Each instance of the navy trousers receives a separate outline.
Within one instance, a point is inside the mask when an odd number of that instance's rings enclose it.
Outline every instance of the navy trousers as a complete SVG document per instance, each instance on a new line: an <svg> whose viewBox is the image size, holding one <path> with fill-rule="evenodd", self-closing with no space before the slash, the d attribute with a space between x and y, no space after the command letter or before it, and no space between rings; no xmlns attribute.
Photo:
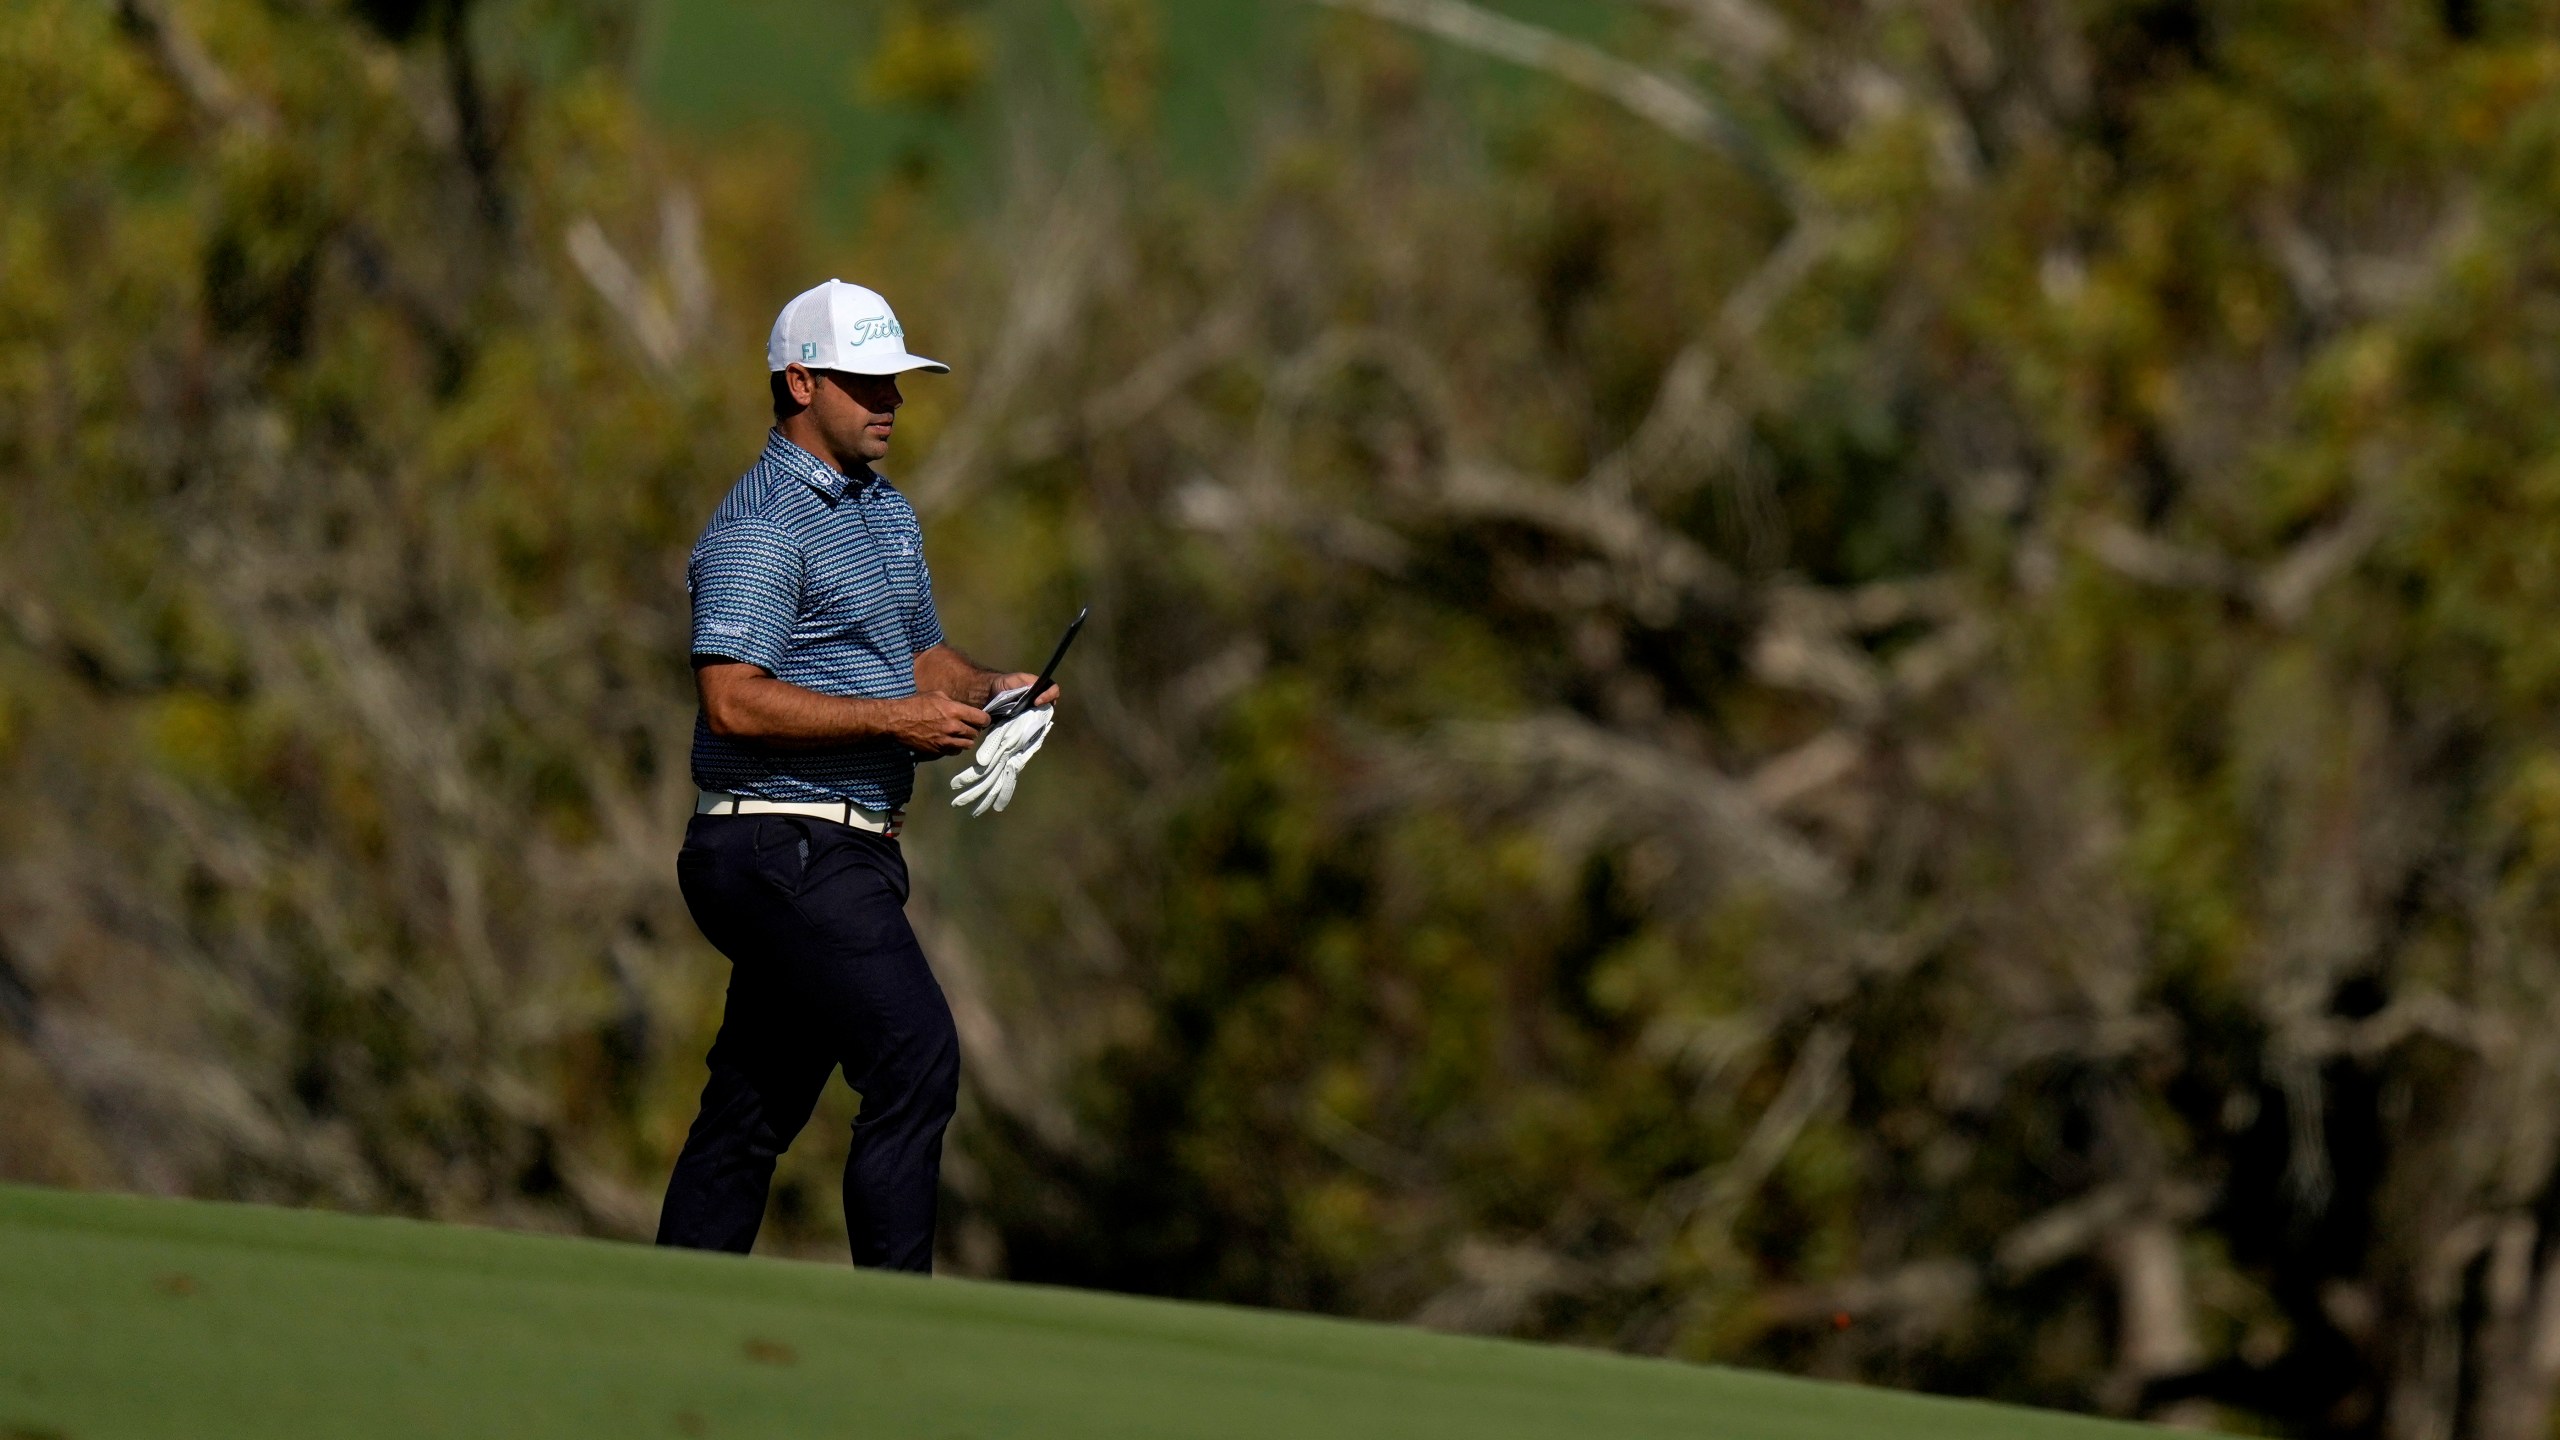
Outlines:
<svg viewBox="0 0 2560 1440"><path fill-rule="evenodd" d="M829 821L793 816L695 816L677 861L681 889L700 929L733 965L724 1018L709 1055L710 1078L665 1196L658 1244L744 1253L750 1249L764 1213L775 1162L807 1120L824 1085L839 1066L862 1099L843 1181L844 1211L856 1265L923 1272L931 1268L942 1139L957 1102L958 1044L948 1005L903 914L910 881L897 841Z"/></svg>

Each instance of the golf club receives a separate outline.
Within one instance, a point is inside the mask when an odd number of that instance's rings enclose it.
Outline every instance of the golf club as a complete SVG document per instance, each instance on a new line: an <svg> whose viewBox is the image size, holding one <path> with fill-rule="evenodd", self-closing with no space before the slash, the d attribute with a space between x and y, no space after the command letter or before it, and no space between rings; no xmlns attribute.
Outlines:
<svg viewBox="0 0 2560 1440"><path fill-rule="evenodd" d="M1031 708L1033 700L1048 688L1060 663L1088 616L1090 606L1081 608L1065 629L1053 653L1035 681L1017 696L988 708L992 723L1001 724Z"/></svg>

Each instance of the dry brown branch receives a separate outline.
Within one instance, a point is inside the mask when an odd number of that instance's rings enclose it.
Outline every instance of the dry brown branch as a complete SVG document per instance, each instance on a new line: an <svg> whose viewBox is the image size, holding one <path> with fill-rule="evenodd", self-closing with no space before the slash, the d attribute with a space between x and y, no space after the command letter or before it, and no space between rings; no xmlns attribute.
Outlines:
<svg viewBox="0 0 2560 1440"><path fill-rule="evenodd" d="M1863 1321L1888 1323L1898 1343L1912 1344L1955 1323L1980 1292L1981 1279L1974 1265L1961 1259L1938 1257L1913 1261L1879 1273L1856 1276L1826 1285L1774 1291L1763 1300L1760 1311L1775 1325L1799 1327L1828 1324L1841 1314Z"/></svg>
<svg viewBox="0 0 2560 1440"><path fill-rule="evenodd" d="M2363 504L2328 527L2303 540L2260 571L2230 557L2177 544L2108 518L2091 519L2079 531L2080 544L2094 559L2127 578L2158 587L2223 595L2250 605L2273 624L2288 627L2299 623L2320 591L2362 558L2386 531L2379 508Z"/></svg>
<svg viewBox="0 0 2560 1440"><path fill-rule="evenodd" d="M2145 1382L2193 1370L2202 1356L2178 1230L2160 1216L2145 1213L2120 1223L2106 1233L2100 1249L2117 1284L2117 1369L2109 1386L2121 1411L2137 1406ZM2213 1407L2186 1403L2157 1418L2182 1427L2206 1428L2213 1416Z"/></svg>
<svg viewBox="0 0 2560 1440"><path fill-rule="evenodd" d="M1771 588L1764 603L1764 619L1748 656L1754 678L1771 686L1824 696L1842 707L1853 720L1873 720L1901 699L1925 696L1983 655L1993 633L1965 601L1961 584L1951 577L1933 576L1911 580L1879 582L1842 591L1786 582ZM1858 643L1864 638L1910 624L1932 624L1935 628L1920 640L1904 645L1887 663Z"/></svg>
<svg viewBox="0 0 2560 1440"><path fill-rule="evenodd" d="M2237 596L2246 593L2247 577L2242 567L2227 558L2175 544L2112 519L2098 517L2084 526L2079 535L2082 546L2097 560L2127 578L2164 588L2192 590Z"/></svg>
<svg viewBox="0 0 2560 1440"><path fill-rule="evenodd" d="M1828 903L1845 895L1846 883L1830 861L1757 807L1745 787L1699 762L1634 738L1612 733L1577 718L1557 714L1530 720L1463 725L1450 731L1458 756L1476 763L1550 776L1567 788L1589 792L1595 785L1611 796L1618 813L1690 838L1720 863L1802 899Z"/></svg>
<svg viewBox="0 0 2560 1440"><path fill-rule="evenodd" d="M2084 1253L2137 1208L2141 1198L2135 1187L2120 1183L2106 1185L2076 1199L2040 1213L2004 1237L1994 1252L1995 1273L2005 1280L2027 1277L2052 1265Z"/></svg>
<svg viewBox="0 0 2560 1440"><path fill-rule="evenodd" d="M1868 746L1860 736L1846 729L1832 729L1770 759L1754 770L1744 783L1753 801L1771 814L1779 814L1854 774L1868 757Z"/></svg>
<svg viewBox="0 0 2560 1440"><path fill-rule="evenodd" d="M563 247L582 276L628 330L644 356L660 374L671 372L678 358L678 338L671 315L591 217L582 217L567 229Z"/></svg>
<svg viewBox="0 0 2560 1440"><path fill-rule="evenodd" d="M1535 70L1602 97L1681 140L1724 155L1767 179L1776 174L1758 148L1712 101L1681 82L1565 36L1459 0L1311 0L1315 3L1368 15L1427 33L1461 46Z"/></svg>
<svg viewBox="0 0 2560 1440"><path fill-rule="evenodd" d="M1816 695L1832 701L1854 718L1869 719L1882 712L1888 685L1881 668L1859 650L1818 629L1772 620L1753 641L1748 658L1751 676L1764 685Z"/></svg>
<svg viewBox="0 0 2560 1440"><path fill-rule="evenodd" d="M1823 1021L1806 1035L1779 1091L1755 1121L1743 1143L1729 1159L1707 1171L1663 1187L1648 1206L1638 1229L1638 1241L1608 1272L1613 1282L1635 1289L1655 1282L1668 1256L1717 1244L1796 1144L1806 1128L1830 1104L1842 1085L1851 1037L1845 1026Z"/></svg>
<svg viewBox="0 0 2560 1440"><path fill-rule="evenodd" d="M700 208L690 188L672 184L662 192L659 219L660 261L670 293L674 328L680 342L688 346L710 326L717 306L717 294L703 249Z"/></svg>
<svg viewBox="0 0 2560 1440"><path fill-rule="evenodd" d="M1694 342L1683 348L1665 371L1652 408L1627 443L1592 469L1584 486L1618 495L1675 495L1693 487L1730 444L1739 420L1728 407L1719 404L1713 389L1718 366L1714 355L1703 343Z"/></svg>
<svg viewBox="0 0 2560 1440"><path fill-rule="evenodd" d="M2257 575L2253 588L2254 599L2272 622L2287 627L2300 623L2323 588L2362 559L2383 536L2386 527L2380 507L2368 504L2357 507L2331 526L2302 541Z"/></svg>
<svg viewBox="0 0 2560 1440"><path fill-rule="evenodd" d="M1148 419L1176 397L1184 387L1234 355L1250 335L1250 315L1240 306L1219 310L1130 372L1123 380L1088 397L1075 411L1023 421L1015 427L1006 459L1015 466L1037 465L1077 443L1121 432Z"/></svg>
<svg viewBox="0 0 2560 1440"><path fill-rule="evenodd" d="M278 119L264 101L243 90L203 47L191 28L161 0L118 0L118 20L143 46L159 68L198 111L222 127L236 129L261 138L274 135Z"/></svg>
<svg viewBox="0 0 2560 1440"><path fill-rule="evenodd" d="M1797 46L1797 39L1785 18L1753 0L1653 0L1651 7L1678 17L1692 30L1702 50L1731 67L1747 72L1763 68Z"/></svg>
<svg viewBox="0 0 2560 1440"><path fill-rule="evenodd" d="M1588 1288L1590 1272L1566 1258L1536 1245L1502 1244L1471 1235L1461 1240L1451 1259L1459 1279L1426 1302L1409 1317L1409 1323L1431 1329L1478 1334L1503 1334L1518 1328L1540 1303L1554 1296Z"/></svg>
<svg viewBox="0 0 2560 1440"><path fill-rule="evenodd" d="M1612 563L1632 611L1650 623L1669 624L1685 601L1723 609L1739 602L1743 587L1729 569L1689 538L1657 522L1639 508L1600 489L1559 485L1522 475L1486 460L1467 460L1453 464L1441 475L1435 499L1443 514L1463 520L1504 520L1534 525L1577 541Z"/></svg>
<svg viewBox="0 0 2560 1440"><path fill-rule="evenodd" d="M1754 338L1780 302L1815 271L1839 237L1838 224L1818 212L1804 213L1747 278L1728 295L1717 316L1721 341L1730 346L1741 346Z"/></svg>

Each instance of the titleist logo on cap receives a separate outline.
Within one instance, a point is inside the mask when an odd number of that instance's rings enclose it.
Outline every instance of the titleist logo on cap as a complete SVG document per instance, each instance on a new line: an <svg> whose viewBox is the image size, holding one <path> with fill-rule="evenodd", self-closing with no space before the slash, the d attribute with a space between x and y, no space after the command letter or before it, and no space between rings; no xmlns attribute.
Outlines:
<svg viewBox="0 0 2560 1440"><path fill-rule="evenodd" d="M948 365L907 352L904 329L884 298L876 292L838 280L830 280L792 299L779 313L768 343L768 369L778 371L792 364L864 374L892 375L920 369L947 373Z"/></svg>

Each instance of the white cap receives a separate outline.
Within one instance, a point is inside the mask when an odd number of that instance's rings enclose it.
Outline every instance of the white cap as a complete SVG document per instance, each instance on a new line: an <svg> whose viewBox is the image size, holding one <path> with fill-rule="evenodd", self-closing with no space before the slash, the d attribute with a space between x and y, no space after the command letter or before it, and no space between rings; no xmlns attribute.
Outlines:
<svg viewBox="0 0 2560 1440"><path fill-rule="evenodd" d="M890 375L919 369L948 374L948 365L907 352L903 330L884 298L871 289L832 279L788 301L776 319L768 343L769 371L779 371L794 363L813 369L875 375Z"/></svg>

